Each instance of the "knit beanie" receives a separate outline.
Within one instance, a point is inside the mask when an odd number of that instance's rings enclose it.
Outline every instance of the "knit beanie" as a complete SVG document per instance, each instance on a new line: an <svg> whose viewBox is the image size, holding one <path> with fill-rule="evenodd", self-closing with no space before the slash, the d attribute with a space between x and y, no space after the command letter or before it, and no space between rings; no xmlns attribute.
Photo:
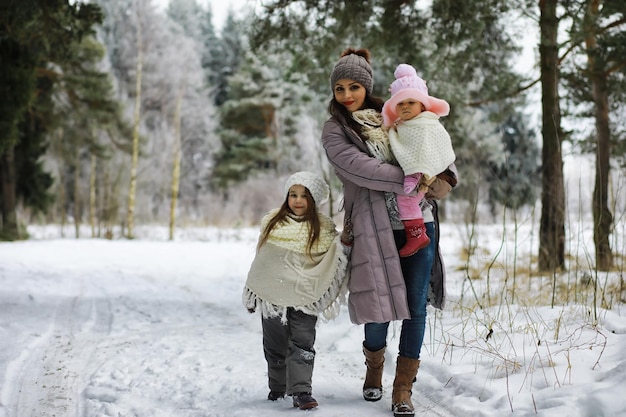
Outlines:
<svg viewBox="0 0 626 417"><path fill-rule="evenodd" d="M330 81L331 91L334 91L334 86L339 79L351 79L363 85L369 95L373 90L373 72L369 62L369 51L365 49L358 50L348 49L342 53L342 56L335 65L330 77Z"/></svg>
<svg viewBox="0 0 626 417"><path fill-rule="evenodd" d="M311 172L305 171L301 171L293 174L288 178L285 184L285 194L289 194L289 189L294 185L302 185L308 189L316 204L318 206L326 202L329 196L329 187L325 181L319 176Z"/></svg>
<svg viewBox="0 0 626 417"><path fill-rule="evenodd" d="M423 103L426 110L434 113L440 116L445 116L449 114L450 106L445 100L429 96L428 89L424 80L418 76L414 67L407 64L399 64L394 73L396 80L392 82L390 89L391 94L391 98L385 102L382 112L384 125L390 127L398 118L396 108L397 104L407 99L413 99Z"/></svg>

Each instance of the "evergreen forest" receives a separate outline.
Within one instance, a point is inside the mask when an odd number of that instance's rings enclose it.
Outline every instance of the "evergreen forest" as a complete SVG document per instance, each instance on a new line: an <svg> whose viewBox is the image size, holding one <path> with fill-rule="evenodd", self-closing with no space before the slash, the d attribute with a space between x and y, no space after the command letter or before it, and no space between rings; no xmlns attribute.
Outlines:
<svg viewBox="0 0 626 417"><path fill-rule="evenodd" d="M199 226L237 227L257 224L264 212L281 204L284 179L296 170L321 172L331 185L331 200L324 208L341 220L341 185L326 160L320 137L331 94L328 78L333 65L345 47L368 48L372 56L375 95L386 99L396 65L411 63L428 83L429 92L450 102L451 114L442 120L455 145L460 183L442 204L444 215L469 224L537 216L539 246L537 268L548 272L565 268L568 200L563 169L564 159L574 154L592 157L591 188L581 189L580 207L588 214L594 237L595 263L598 270L610 270L625 249L612 247L611 233L625 216L626 124L626 2L619 0L366 0L362 1L250 0L242 10L232 10L217 28L210 4L197 0L172 0L164 10L149 0L0 0L0 240L26 239L29 224L58 224L78 238L87 229L93 237L133 239L138 225L168 225L171 239L176 227Z"/></svg>

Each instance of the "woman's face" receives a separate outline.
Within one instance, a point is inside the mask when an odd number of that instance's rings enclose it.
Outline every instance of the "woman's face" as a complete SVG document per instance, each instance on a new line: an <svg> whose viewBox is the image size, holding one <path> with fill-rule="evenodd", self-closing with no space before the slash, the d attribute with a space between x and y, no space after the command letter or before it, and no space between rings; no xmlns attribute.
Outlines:
<svg viewBox="0 0 626 417"><path fill-rule="evenodd" d="M298 216L302 216L306 214L308 207L308 202L306 188L301 185L292 185L289 190L288 197L288 205L290 209L294 214Z"/></svg>
<svg viewBox="0 0 626 417"><path fill-rule="evenodd" d="M337 81L333 87L334 97L336 101L345 107L351 113L362 108L364 104L366 95L366 90L363 85L353 80L344 78Z"/></svg>

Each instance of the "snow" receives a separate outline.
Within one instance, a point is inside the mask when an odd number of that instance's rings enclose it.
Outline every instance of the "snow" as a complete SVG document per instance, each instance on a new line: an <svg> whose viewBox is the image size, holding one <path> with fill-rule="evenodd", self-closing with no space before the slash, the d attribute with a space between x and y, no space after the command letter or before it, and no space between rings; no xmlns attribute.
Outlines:
<svg viewBox="0 0 626 417"><path fill-rule="evenodd" d="M135 241L61 238L58 226L29 228L31 241L0 243L0 417L46 416L91 417L186 417L312 415L319 417L350 416L391 416L390 400L399 332L398 323L390 329L384 378L384 398L377 403L364 402L360 393L363 379L362 326L351 325L345 306L337 320L318 324L313 390L320 407L307 412L293 409L290 399L267 402L266 366L262 351L260 317L248 313L241 305L241 290L256 247L257 229L179 229L175 241L167 241L164 228L138 228ZM448 305L443 312L430 311L422 359L413 396L418 416L464 416L481 417L522 416L579 417L626 416L626 323L623 291L615 298L592 290L595 277L600 292L618 280L619 272L605 276L586 269L583 261L591 248L583 244L569 244L581 252L576 266L563 276L570 300L551 307L552 278L521 273L536 250L537 232L526 225L476 225L471 234L468 224L442 223L442 247L448 271ZM510 288L516 278L515 296L501 290L506 279ZM472 258L463 254L469 246L474 247ZM501 271L512 271L515 262L519 277Z"/></svg>

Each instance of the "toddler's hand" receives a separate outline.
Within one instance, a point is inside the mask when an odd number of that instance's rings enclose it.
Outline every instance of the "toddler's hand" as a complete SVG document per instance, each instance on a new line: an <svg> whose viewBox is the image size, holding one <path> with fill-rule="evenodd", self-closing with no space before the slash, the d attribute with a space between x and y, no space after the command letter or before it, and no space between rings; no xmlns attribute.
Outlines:
<svg viewBox="0 0 626 417"><path fill-rule="evenodd" d="M419 182L419 178L418 178L414 176L406 176L405 175L403 188L405 193L408 194L416 188Z"/></svg>

